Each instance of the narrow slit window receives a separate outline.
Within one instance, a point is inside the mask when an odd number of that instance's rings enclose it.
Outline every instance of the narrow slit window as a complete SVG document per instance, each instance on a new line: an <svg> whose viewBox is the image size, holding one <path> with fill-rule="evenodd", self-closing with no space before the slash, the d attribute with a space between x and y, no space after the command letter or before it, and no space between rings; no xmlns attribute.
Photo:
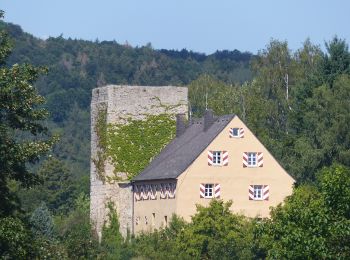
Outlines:
<svg viewBox="0 0 350 260"><path fill-rule="evenodd" d="M152 213L152 226L155 226L155 213Z"/></svg>

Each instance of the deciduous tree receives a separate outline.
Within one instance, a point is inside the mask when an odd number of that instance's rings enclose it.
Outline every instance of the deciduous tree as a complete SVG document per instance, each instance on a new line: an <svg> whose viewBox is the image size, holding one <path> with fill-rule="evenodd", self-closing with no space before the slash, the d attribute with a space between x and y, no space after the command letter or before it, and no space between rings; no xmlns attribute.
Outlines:
<svg viewBox="0 0 350 260"><path fill-rule="evenodd" d="M38 182L38 177L28 170L27 164L36 162L51 149L53 143L52 139L42 139L42 137L48 135L47 129L43 126L42 122L47 116L47 111L40 106L44 103L44 98L39 95L33 85L35 81L41 73L45 72L45 68L37 68L28 64L20 65L16 64L10 67L5 66L5 62L11 50L11 44L5 32L1 32L0 37L0 202L0 216L10 216L17 207L14 203L16 197L9 188L9 181L14 180L26 187L28 187Z"/></svg>

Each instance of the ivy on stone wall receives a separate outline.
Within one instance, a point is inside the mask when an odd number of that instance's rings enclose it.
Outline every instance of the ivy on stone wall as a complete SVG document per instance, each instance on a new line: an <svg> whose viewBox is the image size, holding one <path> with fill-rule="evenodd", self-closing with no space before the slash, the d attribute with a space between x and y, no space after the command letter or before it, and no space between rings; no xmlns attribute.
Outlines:
<svg viewBox="0 0 350 260"><path fill-rule="evenodd" d="M108 125L107 130L107 156L114 166L115 170L115 180L121 179L120 178L117 173L126 173L128 179L132 178L142 171L170 140L175 136L176 124L172 116L166 113L158 115L148 115L145 120L140 120L128 119L128 124L118 124Z"/></svg>

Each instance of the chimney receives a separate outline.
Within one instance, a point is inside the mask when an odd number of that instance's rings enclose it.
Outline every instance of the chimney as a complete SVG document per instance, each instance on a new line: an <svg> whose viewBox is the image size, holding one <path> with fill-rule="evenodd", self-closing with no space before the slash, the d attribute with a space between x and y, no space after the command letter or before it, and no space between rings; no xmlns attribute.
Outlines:
<svg viewBox="0 0 350 260"><path fill-rule="evenodd" d="M181 113L183 114L177 114L176 117L176 137L178 137L182 135L185 131L187 127L186 122L185 114Z"/></svg>
<svg viewBox="0 0 350 260"><path fill-rule="evenodd" d="M207 109L204 114L204 131L207 131L214 122L215 121L213 113L213 110L209 109Z"/></svg>

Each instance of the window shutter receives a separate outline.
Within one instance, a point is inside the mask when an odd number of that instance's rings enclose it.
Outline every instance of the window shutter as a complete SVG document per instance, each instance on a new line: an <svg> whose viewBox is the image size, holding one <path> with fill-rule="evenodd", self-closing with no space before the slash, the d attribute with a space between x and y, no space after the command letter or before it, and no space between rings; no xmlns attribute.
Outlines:
<svg viewBox="0 0 350 260"><path fill-rule="evenodd" d="M200 184L200 198L204 198L205 196L205 184Z"/></svg>
<svg viewBox="0 0 350 260"><path fill-rule="evenodd" d="M228 166L228 152L226 151L222 151L222 165L224 166Z"/></svg>
<svg viewBox="0 0 350 260"><path fill-rule="evenodd" d="M149 196L151 200L153 200L157 199L157 195L156 186L157 185L151 184L149 190Z"/></svg>
<svg viewBox="0 0 350 260"><path fill-rule="evenodd" d="M140 199L140 193L138 185L134 185L134 195L135 201L139 201Z"/></svg>
<svg viewBox="0 0 350 260"><path fill-rule="evenodd" d="M269 198L269 185L264 185L263 188L263 200L267 200L268 202Z"/></svg>
<svg viewBox="0 0 350 260"><path fill-rule="evenodd" d="M166 199L167 197L167 193L166 189L165 184L163 184L163 183L159 185L160 189L160 198L162 199Z"/></svg>
<svg viewBox="0 0 350 260"><path fill-rule="evenodd" d="M240 128L239 131L239 137L242 138L244 137L244 128Z"/></svg>
<svg viewBox="0 0 350 260"><path fill-rule="evenodd" d="M175 183L171 183L169 184L170 188L168 193L168 197L172 199L175 198L176 189L176 185Z"/></svg>
<svg viewBox="0 0 350 260"><path fill-rule="evenodd" d="M162 185L164 185L164 186L166 197L167 198L169 198L170 188L170 184L168 183L166 183Z"/></svg>
<svg viewBox="0 0 350 260"><path fill-rule="evenodd" d="M243 167L248 167L248 152L244 152L243 155Z"/></svg>
<svg viewBox="0 0 350 260"><path fill-rule="evenodd" d="M263 167L263 153L262 152L258 152L257 154L257 158L258 162L257 160L257 166L259 167Z"/></svg>
<svg viewBox="0 0 350 260"><path fill-rule="evenodd" d="M233 128L230 128L229 131L229 137L232 138L234 137L233 132Z"/></svg>
<svg viewBox="0 0 350 260"><path fill-rule="evenodd" d="M213 151L208 151L208 165L211 166L213 165Z"/></svg>
<svg viewBox="0 0 350 260"><path fill-rule="evenodd" d="M150 185L144 185L144 197L143 195L144 200L148 200L150 195Z"/></svg>
<svg viewBox="0 0 350 260"><path fill-rule="evenodd" d="M140 195L140 200L143 200L144 198L144 185L140 185L139 187Z"/></svg>
<svg viewBox="0 0 350 260"><path fill-rule="evenodd" d="M220 198L221 188L220 184L215 184L214 189L214 197L216 198Z"/></svg>
<svg viewBox="0 0 350 260"><path fill-rule="evenodd" d="M249 185L249 191L248 192L249 200L254 200L254 185Z"/></svg>

